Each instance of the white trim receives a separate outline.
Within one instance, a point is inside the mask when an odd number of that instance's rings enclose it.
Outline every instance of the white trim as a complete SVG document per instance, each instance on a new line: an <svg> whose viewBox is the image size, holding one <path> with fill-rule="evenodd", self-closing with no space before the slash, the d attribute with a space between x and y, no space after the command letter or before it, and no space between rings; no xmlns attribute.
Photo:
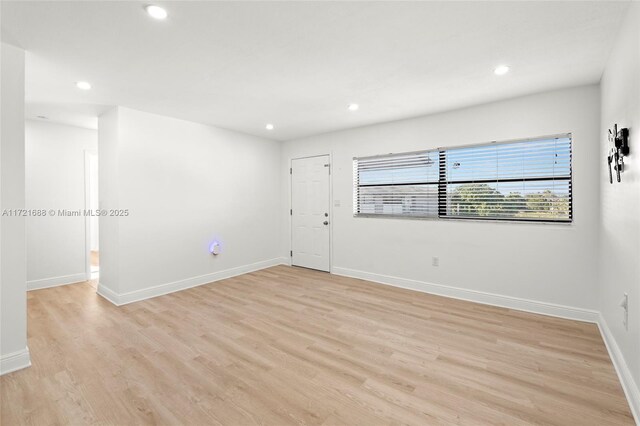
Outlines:
<svg viewBox="0 0 640 426"><path fill-rule="evenodd" d="M212 273L169 283L159 285L131 292L120 294L114 292L101 284L98 285L97 293L115 305L119 306L160 296L198 286L229 278L267 268L283 264L288 264L287 258L282 257L259 262Z"/></svg>
<svg viewBox="0 0 640 426"><path fill-rule="evenodd" d="M25 349L4 355L0 356L0 375L6 374L22 369L32 366L31 365L30 355L28 347L25 347Z"/></svg>
<svg viewBox="0 0 640 426"><path fill-rule="evenodd" d="M119 306L124 304L120 302L120 297L117 293L106 287L102 284L98 282L97 293L97 294L104 298L113 304L117 306Z"/></svg>
<svg viewBox="0 0 640 426"><path fill-rule="evenodd" d="M37 290L42 289L65 285L77 283L87 281L85 273L77 273L77 274L41 279L37 280L27 281L27 291Z"/></svg>
<svg viewBox="0 0 640 426"><path fill-rule="evenodd" d="M588 322L598 323L598 311L538 301L454 287L446 285L425 282L409 279L384 275L339 267L334 267L333 274L361 279L401 288L484 304L569 319Z"/></svg>
<svg viewBox="0 0 640 426"><path fill-rule="evenodd" d="M599 313L598 326L609 354L630 407L631 411L635 418L636 424L640 425L640 390L634 379L632 374L616 341L607 324L603 315Z"/></svg>

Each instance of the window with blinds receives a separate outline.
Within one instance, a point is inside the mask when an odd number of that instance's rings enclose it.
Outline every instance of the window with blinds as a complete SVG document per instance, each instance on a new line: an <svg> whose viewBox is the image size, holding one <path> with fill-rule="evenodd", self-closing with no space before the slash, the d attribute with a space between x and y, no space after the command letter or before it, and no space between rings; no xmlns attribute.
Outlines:
<svg viewBox="0 0 640 426"><path fill-rule="evenodd" d="M439 174L438 151L425 151L420 152L355 159L354 164L355 188L356 194L354 202L357 214L427 217L436 217L438 213L438 178Z"/></svg>
<svg viewBox="0 0 640 426"><path fill-rule="evenodd" d="M441 149L410 153L361 158L354 158L354 215L369 215L409 217L523 221L572 222L572 167L571 134L525 140Z"/></svg>

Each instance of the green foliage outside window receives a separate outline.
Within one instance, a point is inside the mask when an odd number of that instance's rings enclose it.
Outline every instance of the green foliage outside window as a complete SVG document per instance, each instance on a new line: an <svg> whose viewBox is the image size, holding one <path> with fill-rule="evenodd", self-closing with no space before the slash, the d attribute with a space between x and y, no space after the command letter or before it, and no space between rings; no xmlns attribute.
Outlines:
<svg viewBox="0 0 640 426"><path fill-rule="evenodd" d="M450 193L449 209L449 216L477 216L481 217L496 216L507 218L543 218L556 219L569 217L569 196L555 193L548 189L538 192L523 195L517 192L512 192L506 195L484 183L472 183L459 185Z"/></svg>

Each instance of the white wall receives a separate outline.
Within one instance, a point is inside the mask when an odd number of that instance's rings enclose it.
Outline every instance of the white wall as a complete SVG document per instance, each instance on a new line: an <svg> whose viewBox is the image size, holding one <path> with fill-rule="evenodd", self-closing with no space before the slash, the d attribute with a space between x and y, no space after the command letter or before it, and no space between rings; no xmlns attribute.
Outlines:
<svg viewBox="0 0 640 426"><path fill-rule="evenodd" d="M640 416L640 393L637 388L640 383L640 3L631 5L625 21L609 60L601 82L601 100L602 116L600 137L601 147L599 159L601 167L601 208L600 233L601 250L599 308L628 368L627 384L629 392L635 393L636 416ZM607 130L613 127L614 123L630 129L630 156L625 159L625 171L622 176L622 183L608 184L608 170L605 166L604 158L610 145L607 141ZM629 296L629 326L627 331L623 325L623 311L619 305L625 291Z"/></svg>
<svg viewBox="0 0 640 426"><path fill-rule="evenodd" d="M599 91L596 85L540 94L429 116L343 131L287 142L283 146L283 161L286 165L293 158L332 152L333 199L340 202L340 207L333 207L333 271L387 281L397 278L419 281L418 286L429 283L590 310L597 308L598 167L601 161L598 148L599 120ZM542 136L566 132L573 132L574 170L574 224L565 225L393 219L389 218L353 218L352 157L401 152L448 146ZM283 223L282 254L288 254L290 238L288 195L281 208ZM290 194L288 169L282 168L283 194ZM440 257L440 267L431 266L432 255ZM501 301L483 298L497 304ZM443 294L459 294L450 291Z"/></svg>
<svg viewBox="0 0 640 426"><path fill-rule="evenodd" d="M120 148L119 108L112 108L99 117L98 136L99 204L100 208L107 205L111 208L118 208L118 192L120 185L118 165L118 159ZM99 219L100 251L100 286L107 288L115 295L119 294L120 289L119 282L119 259L120 255L119 246L119 218L114 216L104 216Z"/></svg>
<svg viewBox="0 0 640 426"><path fill-rule="evenodd" d="M27 238L27 284L29 289L40 288L86 280L86 229L85 217L65 217L57 214L57 210L85 210L85 151L97 151L97 131L59 124L26 120L26 205L28 209L56 210L56 216L28 217L26 226Z"/></svg>
<svg viewBox="0 0 640 426"><path fill-rule="evenodd" d="M30 360L27 345L26 312L26 271L25 222L24 217L6 216L2 215L0 222L0 374L29 366ZM24 51L3 43L0 47L1 52L0 89L0 213L6 209L24 209L25 203L24 158L25 154L24 127Z"/></svg>
<svg viewBox="0 0 640 426"><path fill-rule="evenodd" d="M213 280L223 275L281 261L279 248L280 166L280 146L278 142L181 120L124 108L117 108L107 112L99 121L100 203L103 209L129 209L129 217L101 219L101 294L115 299L120 303ZM216 238L222 243L222 253L215 257L208 252L209 245Z"/></svg>

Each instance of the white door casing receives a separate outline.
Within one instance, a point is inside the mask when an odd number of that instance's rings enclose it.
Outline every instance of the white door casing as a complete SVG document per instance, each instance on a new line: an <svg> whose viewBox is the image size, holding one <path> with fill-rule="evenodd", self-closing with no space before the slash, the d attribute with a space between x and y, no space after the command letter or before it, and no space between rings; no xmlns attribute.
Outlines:
<svg viewBox="0 0 640 426"><path fill-rule="evenodd" d="M309 158L293 159L291 163L291 179L292 201L291 207L292 225L292 265L305 267L330 272L330 172L329 155L323 155Z"/></svg>

